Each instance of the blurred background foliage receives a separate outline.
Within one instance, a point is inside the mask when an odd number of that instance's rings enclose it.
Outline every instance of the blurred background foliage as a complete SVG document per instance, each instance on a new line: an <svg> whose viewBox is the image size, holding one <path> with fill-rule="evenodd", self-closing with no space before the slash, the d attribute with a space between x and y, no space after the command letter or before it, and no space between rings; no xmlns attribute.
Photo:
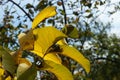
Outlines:
<svg viewBox="0 0 120 80"><path fill-rule="evenodd" d="M1 45L14 51L14 50L18 49L19 45L17 39L18 34L27 30L30 29L32 21L37 13L47 6L51 5L52 6L56 6L57 8L57 15L48 19L44 20L39 26L48 26L46 25L54 26L59 29L61 29L65 26L71 26L76 28L73 33L76 33L77 29L78 31L78 35L77 37L71 36L69 37L74 37L74 39L69 38L67 41L69 44L77 48L85 56L90 60L91 64L91 72L87 75L84 70L77 63L70 59L66 57L61 56L65 66L67 66L72 73L73 73L74 79L75 80L120 80L120 37L119 37L114 34L110 34L109 32L111 29L111 22L113 21L106 23L101 22L103 21L98 20L99 16L105 12L107 8L114 4L114 10L112 11L108 11L105 13L109 16L113 15L115 13L120 10L120 2L112 3L111 4L111 0L16 0L0 0L0 12L1 10L0 19L0 45ZM37 77L42 79L41 80L56 80L56 76L55 78L52 73L44 72L38 72L40 76L41 77ZM104 10L102 12L99 8L100 6L104 6ZM74 29L71 29L73 28L67 30L71 32ZM40 80L40 79L36 79L39 80Z"/></svg>

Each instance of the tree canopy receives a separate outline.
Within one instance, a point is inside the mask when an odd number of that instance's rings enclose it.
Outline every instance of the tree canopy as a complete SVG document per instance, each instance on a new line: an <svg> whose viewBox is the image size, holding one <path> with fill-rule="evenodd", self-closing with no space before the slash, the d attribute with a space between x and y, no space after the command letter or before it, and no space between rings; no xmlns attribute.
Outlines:
<svg viewBox="0 0 120 80"><path fill-rule="evenodd" d="M120 71L119 66L120 68L120 38L114 34L109 34L111 27L111 22L105 23L99 20L100 15L105 14L108 16L115 14L120 9L119 2L112 3L111 0L73 0L31 0L27 2L27 0L17 0L19 1L11 0L4 0L0 1L1 13L4 15L0 15L1 20L0 21L0 73L0 80L9 80L13 79L24 80L28 79L29 80L39 80L39 78L42 80L67 80L65 79L72 80L82 80L80 79L89 80L119 80ZM113 6L113 10L108 10L106 9L111 6ZM100 10L99 7L104 7L103 11Z"/></svg>

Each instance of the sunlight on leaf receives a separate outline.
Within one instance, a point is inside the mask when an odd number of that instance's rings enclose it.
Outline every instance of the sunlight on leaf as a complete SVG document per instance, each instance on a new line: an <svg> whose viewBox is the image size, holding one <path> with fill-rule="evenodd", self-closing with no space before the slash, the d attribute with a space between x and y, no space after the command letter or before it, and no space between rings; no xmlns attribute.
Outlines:
<svg viewBox="0 0 120 80"><path fill-rule="evenodd" d="M0 80L2 80L2 77L4 73L4 69L3 71L1 63L0 61Z"/></svg>
<svg viewBox="0 0 120 80"><path fill-rule="evenodd" d="M31 29L27 34L23 33L22 33L18 35L18 39L20 44L20 48L22 48L22 50L28 50L33 49L34 40L33 31Z"/></svg>
<svg viewBox="0 0 120 80"><path fill-rule="evenodd" d="M82 66L86 71L88 74L90 71L90 64L89 60L82 55L78 50L73 47L67 46L68 45L64 45L60 46L63 51L63 52L59 54L62 54L71 58L78 62L81 66L82 64Z"/></svg>
<svg viewBox="0 0 120 80"><path fill-rule="evenodd" d="M0 68L0 78L1 78L1 76L3 75L4 71L2 68ZM0 80L1 80L1 79Z"/></svg>
<svg viewBox="0 0 120 80"><path fill-rule="evenodd" d="M67 43L65 39L63 39L59 40L56 44L61 45L67 45Z"/></svg>
<svg viewBox="0 0 120 80"><path fill-rule="evenodd" d="M36 74L37 76L37 71L35 65L33 65L28 69L24 72L24 73L19 76L17 80L35 80Z"/></svg>
<svg viewBox="0 0 120 80"><path fill-rule="evenodd" d="M36 51L40 53L44 53L43 54L47 53L47 49L48 51L50 47L54 44L61 39L65 38L66 36L66 35L55 28L53 27L47 27L43 28L40 28L33 30L33 33L35 38L34 47L34 51Z"/></svg>
<svg viewBox="0 0 120 80"><path fill-rule="evenodd" d="M53 53L49 53L44 56L43 54L35 51L30 51L36 54L41 57L45 56L44 57L44 60L49 60L59 64L61 64L62 60L61 62L61 59L57 54Z"/></svg>
<svg viewBox="0 0 120 80"><path fill-rule="evenodd" d="M4 73L5 70L2 68L1 67L2 67L0 63L0 79L0 80L4 80L3 78L5 76ZM5 80L12 80L11 79L11 77L9 75ZM14 78L14 80L15 80L15 79Z"/></svg>
<svg viewBox="0 0 120 80"><path fill-rule="evenodd" d="M23 74L26 70L30 68L32 64L31 62L24 58L22 58L19 60L19 64L17 70L17 77L18 77Z"/></svg>
<svg viewBox="0 0 120 80"><path fill-rule="evenodd" d="M47 60L43 61L46 63L43 64L43 68L39 69L42 70L46 70L51 72L55 74L58 79L59 80L73 80L72 74L70 72L66 67L60 64L57 64L51 61Z"/></svg>
<svg viewBox="0 0 120 80"><path fill-rule="evenodd" d="M49 6L47 7L40 12L34 19L34 20L32 24L32 29L36 27L39 23L45 19L53 16L56 15L56 7L54 6Z"/></svg>
<svg viewBox="0 0 120 80"><path fill-rule="evenodd" d="M4 80L12 80L10 76L9 76ZM16 80L15 78L14 80Z"/></svg>

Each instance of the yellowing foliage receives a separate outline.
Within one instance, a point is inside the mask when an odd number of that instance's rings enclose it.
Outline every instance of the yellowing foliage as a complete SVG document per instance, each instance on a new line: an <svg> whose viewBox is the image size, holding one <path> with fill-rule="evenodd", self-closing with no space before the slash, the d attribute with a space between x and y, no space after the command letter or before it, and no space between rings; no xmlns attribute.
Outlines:
<svg viewBox="0 0 120 80"><path fill-rule="evenodd" d="M73 30L68 36L54 27L50 26L41 28L36 28L37 25L43 20L47 18L55 15L56 13L56 8L53 6L49 6L44 9L35 17L33 22L32 25L32 29L31 29L25 34L26 33L21 33L18 37L18 38L20 45L20 49L13 55L11 55L7 52L0 46L0 59L2 56L2 63L4 67L4 70L0 68L0 76L2 76L4 71L5 70L9 71L13 75L17 74L17 79L19 80L23 80L24 78L31 80L33 80L35 77L37 73L36 66L32 64L27 60L24 58L22 58L22 51L25 50L31 52L35 54L43 59L43 63L42 67L39 68L39 66L37 69L50 71L51 72L55 74L58 79L59 80L73 80L72 74L70 72L66 67L62 65L61 57L58 55L61 54L65 56L69 57L76 61L85 69L88 74L90 70L90 64L89 60L82 55L79 51L74 48L69 46L65 41L65 37L66 38L71 34L73 38L78 34L77 29L74 29L72 26ZM30 76L31 73L29 72L32 72L32 76ZM17 71L17 73L14 72ZM57 50L56 48L57 46ZM18 61L15 61L16 60ZM26 77L27 75L27 78Z"/></svg>
<svg viewBox="0 0 120 80"><path fill-rule="evenodd" d="M51 72L55 74L58 79L59 80L73 80L73 79L72 75L68 69L61 64L58 64L48 60L43 61L45 62L43 66L44 67L40 69L42 70L46 70Z"/></svg>
<svg viewBox="0 0 120 80"><path fill-rule="evenodd" d="M27 34L23 33L22 33L18 35L18 39L20 44L20 48L23 50L28 50L33 49L34 45L33 47L34 41L33 31L31 29Z"/></svg>
<svg viewBox="0 0 120 80"><path fill-rule="evenodd" d="M1 62L0 64L0 80L3 80L3 78L2 78L4 74L4 70L5 71L2 67ZM11 80L11 77L9 76L4 80Z"/></svg>
<svg viewBox="0 0 120 80"><path fill-rule="evenodd" d="M26 59L25 58L21 58L19 61L19 64L17 70L17 77L18 77L22 74L29 68L32 66L32 63Z"/></svg>
<svg viewBox="0 0 120 80"><path fill-rule="evenodd" d="M33 50L30 51L32 52L43 58L45 62L44 66L42 68L43 70L47 70L54 73L57 77L60 80L73 80L73 79L69 73L69 71L64 67L63 66L61 63L61 59L60 58L58 54L57 56L57 53L62 54L71 58L78 62L86 71L88 73L90 70L90 64L89 60L88 60L78 51L74 48L69 46L65 41L64 38L68 38L67 37L65 34L53 27L46 27L34 29L40 22L46 18L53 16L56 14L55 7L52 7L50 6L46 8L42 11L35 17L33 22L32 27L33 30L31 30L33 34L30 35L35 37L33 38L35 39L31 39L35 41L34 42L33 46L34 46ZM60 52L54 51L52 46L54 46L56 44L60 45L60 48L63 50ZM75 32L75 36L77 34L77 30L73 32L71 33L74 34L74 32ZM20 40L24 42L22 44L26 42L23 40L22 39ZM64 75L62 74L66 73L66 75ZM24 35L26 36L29 34ZM71 36L74 37L74 35ZM24 39L26 37L22 38ZM29 39L31 40L30 37ZM53 50L52 52L50 51ZM28 46L29 48L29 45ZM64 76L66 77L63 77Z"/></svg>
<svg viewBox="0 0 120 80"><path fill-rule="evenodd" d="M9 76L4 80L11 80L11 77ZM16 80L15 78L14 80Z"/></svg>
<svg viewBox="0 0 120 80"><path fill-rule="evenodd" d="M42 57L42 56L46 56L44 58L44 60L49 60L54 62L58 64L59 64L59 59L60 58L56 57L57 58L53 57L57 55L55 54L56 52L53 52L49 53L52 48L52 44L53 45L57 44L55 43L60 44L60 47L62 51L60 52L58 52L59 54L62 54L71 58L78 62L86 71L88 74L90 70L90 64L89 60L86 59L79 51L74 48L69 46L70 45L66 45L68 44L62 39L68 37L61 32L53 27L44 27L46 28L42 28L33 30L33 33L35 36L34 48L33 52L38 55ZM47 56L51 54L53 54L53 55L49 56ZM52 71L51 67L50 70ZM55 64L54 67L56 67ZM56 72L53 73L56 74ZM60 80L62 80L61 78ZM57 34L54 34L55 33ZM59 76L58 77L59 79Z"/></svg>
<svg viewBox="0 0 120 80"><path fill-rule="evenodd" d="M33 33L35 37L34 47L34 51L38 51L42 49L42 52L40 53L44 54L48 52L49 48L59 40L64 38L67 37L67 36L58 30L53 27L45 27L43 28L38 28L34 30L33 29Z"/></svg>
<svg viewBox="0 0 120 80"><path fill-rule="evenodd" d="M81 66L82 64L82 66L86 71L88 74L90 71L90 64L89 60L88 60L77 50L73 47L65 45L60 46L62 49L63 51L59 54L62 54L71 58L78 62Z"/></svg>
<svg viewBox="0 0 120 80"><path fill-rule="evenodd" d="M67 43L65 39L61 39L63 40L59 40L56 44L61 45L67 45Z"/></svg>
<svg viewBox="0 0 120 80"><path fill-rule="evenodd" d="M2 80L2 77L4 73L4 69L0 68L0 80Z"/></svg>
<svg viewBox="0 0 120 80"><path fill-rule="evenodd" d="M56 13L56 7L54 6L49 6L47 7L40 12L34 19L33 24L32 22L32 27L33 29L42 21L47 18L54 16Z"/></svg>
<svg viewBox="0 0 120 80"><path fill-rule="evenodd" d="M62 63L61 58L57 55L59 54L53 53L49 53L44 56L42 53L35 51L30 51L36 54L41 57L44 57L44 60L49 60L54 62L60 64Z"/></svg>

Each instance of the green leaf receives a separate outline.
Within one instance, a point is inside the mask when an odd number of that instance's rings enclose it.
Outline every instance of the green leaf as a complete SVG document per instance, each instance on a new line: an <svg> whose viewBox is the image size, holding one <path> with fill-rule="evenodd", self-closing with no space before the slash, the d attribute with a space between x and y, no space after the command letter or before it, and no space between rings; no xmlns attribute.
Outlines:
<svg viewBox="0 0 120 80"><path fill-rule="evenodd" d="M32 4L28 3L27 5L26 3L26 9L33 8L34 8Z"/></svg>
<svg viewBox="0 0 120 80"><path fill-rule="evenodd" d="M16 70L17 66L16 68L16 64L13 58L9 53L5 53L4 55L3 53L2 60L2 64L5 70L9 71L11 74L14 74Z"/></svg>
<svg viewBox="0 0 120 80"><path fill-rule="evenodd" d="M93 17L93 14L88 14L90 15L86 16L86 18L90 18Z"/></svg>
<svg viewBox="0 0 120 80"><path fill-rule="evenodd" d="M47 7L40 12L34 19L34 20L32 24L32 28L34 29L39 23L45 19L53 16L56 15L56 7L54 6L49 6Z"/></svg>
<svg viewBox="0 0 120 80"><path fill-rule="evenodd" d="M33 65L21 75L19 76L17 80L35 80L36 74L37 76L37 71L35 65Z"/></svg>
<svg viewBox="0 0 120 80"><path fill-rule="evenodd" d="M90 64L89 60L82 55L78 50L73 47L71 47L67 45L62 45L60 46L63 51L59 54L62 54L71 58L78 62L86 71L88 74L90 71Z"/></svg>
<svg viewBox="0 0 120 80"><path fill-rule="evenodd" d="M3 50L2 61L3 68L12 74L14 74L16 70L17 67L13 57L5 50Z"/></svg>
<svg viewBox="0 0 120 80"><path fill-rule="evenodd" d="M71 25L67 25L67 27L64 27L62 31L67 35L69 36L67 37L74 38L78 38L79 36L77 28L75 28L75 27Z"/></svg>
<svg viewBox="0 0 120 80"><path fill-rule="evenodd" d="M73 80L72 74L70 72L66 67L61 64L58 64L48 60L43 61L46 63L43 64L43 68L39 69L42 70L46 70L51 72L55 74L55 75L58 79L59 80Z"/></svg>
<svg viewBox="0 0 120 80"><path fill-rule="evenodd" d="M3 47L1 45L0 48L0 59L4 53L6 53Z"/></svg>
<svg viewBox="0 0 120 80"><path fill-rule="evenodd" d="M91 11L92 10L88 9L84 12L90 13Z"/></svg>
<svg viewBox="0 0 120 80"><path fill-rule="evenodd" d="M44 54L48 52L50 47L56 43L57 41L66 37L68 37L66 35L55 28L53 27L43 27L45 28L40 28L33 30L33 33L35 38L34 47L34 51L36 51L40 53L43 53Z"/></svg>

